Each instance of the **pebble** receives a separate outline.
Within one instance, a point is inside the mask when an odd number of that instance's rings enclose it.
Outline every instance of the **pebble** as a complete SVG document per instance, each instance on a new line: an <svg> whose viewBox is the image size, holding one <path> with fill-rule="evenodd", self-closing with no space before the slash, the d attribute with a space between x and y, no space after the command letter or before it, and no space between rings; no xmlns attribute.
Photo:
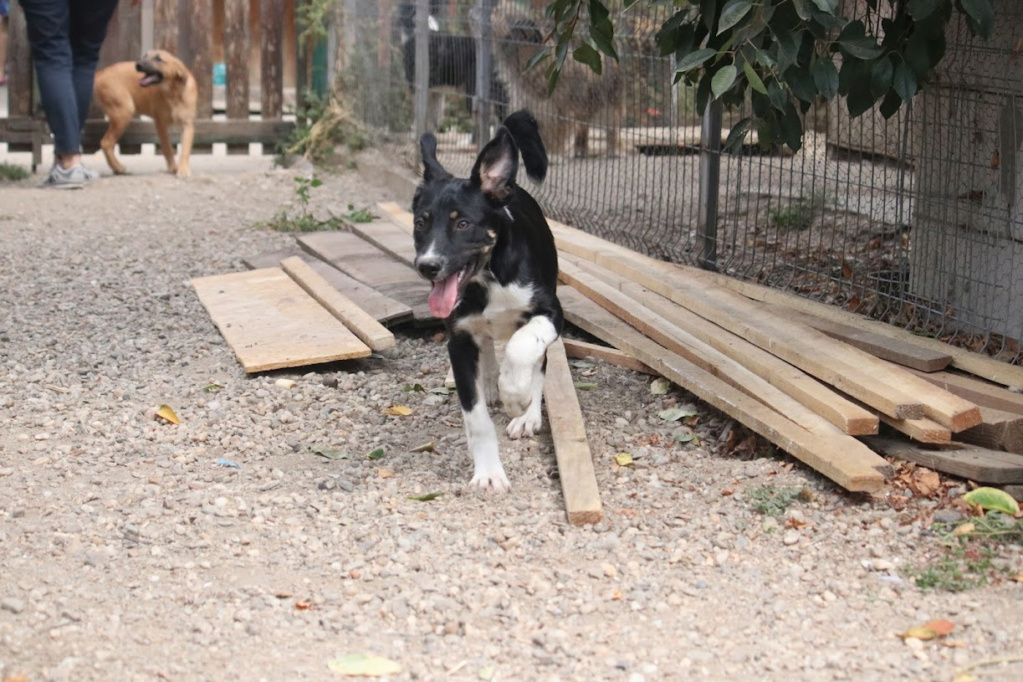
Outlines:
<svg viewBox="0 0 1023 682"><path fill-rule="evenodd" d="M12 597L8 597L0 601L0 609L16 614L21 614L25 609L25 603L23 599Z"/></svg>

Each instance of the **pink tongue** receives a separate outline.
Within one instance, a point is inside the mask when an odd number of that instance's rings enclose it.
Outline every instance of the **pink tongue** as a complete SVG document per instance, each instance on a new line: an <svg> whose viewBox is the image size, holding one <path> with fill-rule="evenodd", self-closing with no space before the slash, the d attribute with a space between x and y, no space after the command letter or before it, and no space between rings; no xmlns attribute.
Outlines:
<svg viewBox="0 0 1023 682"><path fill-rule="evenodd" d="M428 302L431 313L438 318L444 319L450 316L457 303L458 293L458 273L455 273L444 280L433 283L433 287L428 299Z"/></svg>

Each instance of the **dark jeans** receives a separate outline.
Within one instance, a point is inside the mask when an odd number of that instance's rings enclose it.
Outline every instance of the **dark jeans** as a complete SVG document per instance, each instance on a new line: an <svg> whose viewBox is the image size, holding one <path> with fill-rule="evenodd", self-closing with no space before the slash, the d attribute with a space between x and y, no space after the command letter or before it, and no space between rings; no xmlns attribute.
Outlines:
<svg viewBox="0 0 1023 682"><path fill-rule="evenodd" d="M20 0L26 19L31 52L36 71L41 101L50 128L54 137L56 155L79 153L81 145L81 134L92 98L94 78L100 51L110 19L119 0Z"/></svg>

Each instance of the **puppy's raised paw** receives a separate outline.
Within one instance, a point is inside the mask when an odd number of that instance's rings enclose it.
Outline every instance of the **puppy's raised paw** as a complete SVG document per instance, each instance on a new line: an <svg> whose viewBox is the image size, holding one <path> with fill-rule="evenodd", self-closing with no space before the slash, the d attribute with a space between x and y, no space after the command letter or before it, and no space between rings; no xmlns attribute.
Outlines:
<svg viewBox="0 0 1023 682"><path fill-rule="evenodd" d="M525 414L510 421L506 429L507 435L513 439L518 439L524 437L531 437L539 431L542 424L542 417L539 409L534 410L531 404Z"/></svg>
<svg viewBox="0 0 1023 682"><path fill-rule="evenodd" d="M505 411L509 417L516 418L523 416L532 402L532 386L533 372L531 367L513 367L502 368L498 384L501 401Z"/></svg>

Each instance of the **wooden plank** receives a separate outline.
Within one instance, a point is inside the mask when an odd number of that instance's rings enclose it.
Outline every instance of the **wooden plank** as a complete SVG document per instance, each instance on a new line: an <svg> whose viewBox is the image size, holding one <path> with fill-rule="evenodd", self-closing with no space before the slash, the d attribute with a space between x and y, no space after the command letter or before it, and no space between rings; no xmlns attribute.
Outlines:
<svg viewBox="0 0 1023 682"><path fill-rule="evenodd" d="M869 437L864 440L872 449L881 454L916 463L938 471L959 476L976 482L994 484L1012 484L1023 483L1023 456L991 450L977 446L960 443L953 443L946 447L933 448L897 439L882 437Z"/></svg>
<svg viewBox="0 0 1023 682"><path fill-rule="evenodd" d="M569 523L574 525L595 524L602 519L602 508L591 454L584 426L584 421L562 340L558 339L548 347L544 394L547 413L558 465L558 469Z"/></svg>
<svg viewBox="0 0 1023 682"><path fill-rule="evenodd" d="M281 262L281 268L313 298L322 305L371 349L378 352L394 348L396 344L394 335L353 301L334 288L311 267L299 257L289 257Z"/></svg>
<svg viewBox="0 0 1023 682"><path fill-rule="evenodd" d="M272 145L282 139L286 138L295 125L293 121L232 120L228 121L200 120L195 123L195 142L206 146L214 143L243 144L254 142ZM134 144L155 143L159 142L153 122L147 119L137 119L130 123L121 139L121 143ZM86 122L83 138L97 144L109 125L105 120L92 119ZM46 130L45 121L10 121L7 127L18 133L24 128ZM169 133L173 144L177 144L180 140L180 129L172 127ZM0 120L0 131L4 130L2 120Z"/></svg>
<svg viewBox="0 0 1023 682"><path fill-rule="evenodd" d="M612 347L604 346L584 341L564 338L563 343L568 358L582 359L587 358L601 360L615 366L644 374L657 375L655 371L647 365L637 360L630 355Z"/></svg>
<svg viewBox="0 0 1023 682"><path fill-rule="evenodd" d="M951 431L943 426L927 418L898 420L883 414L879 415L882 421L896 430L908 436L914 440L922 443L939 444L951 442Z"/></svg>
<svg viewBox="0 0 1023 682"><path fill-rule="evenodd" d="M677 354L689 362L787 417L807 430L826 437L842 433L837 427L739 363L699 340L680 327L657 315L635 300L585 272L572 263L563 259L561 263L562 279L606 310L615 315L658 344Z"/></svg>
<svg viewBox="0 0 1023 682"><path fill-rule="evenodd" d="M260 0L260 30L259 43L261 47L261 115L264 120L281 118L283 101L283 77L284 0Z"/></svg>
<svg viewBox="0 0 1023 682"><path fill-rule="evenodd" d="M212 78L213 56L213 9L211 0L184 0L185 4L184 12L190 21L191 28L190 35L191 57L189 68L196 81L197 89L196 119L201 120L212 118L213 109L212 102L213 85Z"/></svg>
<svg viewBox="0 0 1023 682"><path fill-rule="evenodd" d="M282 260L294 256L301 258L333 287L349 298L378 321L386 326L393 326L413 319L412 308L385 295L345 274L336 268L308 253L293 248L265 253L243 259L243 263L250 268L279 267Z"/></svg>
<svg viewBox="0 0 1023 682"><path fill-rule="evenodd" d="M178 12L180 4L179 0L155 0L154 11L154 46L158 49L163 49L175 55L179 55L178 37L180 25Z"/></svg>
<svg viewBox="0 0 1023 682"><path fill-rule="evenodd" d="M411 236L413 229L413 215L395 202L379 202L378 207L386 218L390 219L394 224L402 228Z"/></svg>
<svg viewBox="0 0 1023 682"><path fill-rule="evenodd" d="M958 440L996 450L1000 450L1017 454L1023 454L1023 415L982 407L981 412L983 420L981 424L963 431L956 436Z"/></svg>
<svg viewBox="0 0 1023 682"><path fill-rule="evenodd" d="M683 271L693 278L727 288L752 300L780 304L827 319L857 327L885 336L917 344L952 356L952 366L1003 385L1023 387L1023 367L1014 366L964 349L954 347L937 340L917 336L905 330L787 292L747 282L723 275L693 268L662 263L662 267L667 267ZM548 220L557 241L558 248L595 262L598 256L630 255L633 251L554 221Z"/></svg>
<svg viewBox="0 0 1023 682"><path fill-rule="evenodd" d="M891 338L852 326L828 320L783 306L769 305L777 314L789 316L836 339L840 340L884 360L906 367L929 373L945 369L952 361L952 356L946 352L939 352L904 340Z"/></svg>
<svg viewBox="0 0 1023 682"><path fill-rule="evenodd" d="M723 354L742 364L830 422L848 435L869 435L878 433L879 420L875 414L848 400L799 369L739 337L709 322L646 288L603 271L605 281L618 283L620 289L630 297ZM591 272L598 273L598 266L592 266Z"/></svg>
<svg viewBox="0 0 1023 682"><path fill-rule="evenodd" d="M19 2L11 2L7 29L8 33L7 54L8 84L8 117L29 117L33 112L33 79L30 47L27 36L27 27L24 12Z"/></svg>
<svg viewBox="0 0 1023 682"><path fill-rule="evenodd" d="M381 219L376 219L368 223L358 223L346 219L342 219L345 225L354 233L373 244L385 253L413 268L416 254L413 238L408 231L389 220Z"/></svg>
<svg viewBox="0 0 1023 682"><path fill-rule="evenodd" d="M226 114L229 119L249 120L249 66L248 57L250 48L249 33L249 0L225 0L224 17L224 46L226 73ZM248 144L237 144L228 146L228 153L248 153Z"/></svg>
<svg viewBox="0 0 1023 682"><path fill-rule="evenodd" d="M278 267L193 279L191 284L223 336L248 373L288 367L294 367L368 356L372 351Z"/></svg>
<svg viewBox="0 0 1023 682"><path fill-rule="evenodd" d="M573 289L561 286L559 294L567 319L573 324L632 355L659 373L769 440L848 490L874 492L883 488L885 473L891 472L887 463L852 437L839 434L826 438L808 431L766 406L652 341Z"/></svg>
<svg viewBox="0 0 1023 682"><path fill-rule="evenodd" d="M409 306L412 310L415 323L422 326L434 325L440 322L429 310L427 302L431 286L411 268L379 250L376 246L349 232L335 231L303 234L296 238L302 248L337 268L346 274L384 294Z"/></svg>
<svg viewBox="0 0 1023 682"><path fill-rule="evenodd" d="M940 389L936 391L925 382L907 371L833 339L814 329L764 310L754 301L699 277L699 271L682 268L618 247L601 250L603 242L585 234L585 247L594 262L666 297L708 320L742 337L877 410L895 419L916 419L927 417L954 431L960 431L981 422L977 406Z"/></svg>
<svg viewBox="0 0 1023 682"><path fill-rule="evenodd" d="M948 372L926 373L920 372L916 375L929 382L980 406L1002 410L1023 415L1023 394L1013 392L1000 385L970 376Z"/></svg>

